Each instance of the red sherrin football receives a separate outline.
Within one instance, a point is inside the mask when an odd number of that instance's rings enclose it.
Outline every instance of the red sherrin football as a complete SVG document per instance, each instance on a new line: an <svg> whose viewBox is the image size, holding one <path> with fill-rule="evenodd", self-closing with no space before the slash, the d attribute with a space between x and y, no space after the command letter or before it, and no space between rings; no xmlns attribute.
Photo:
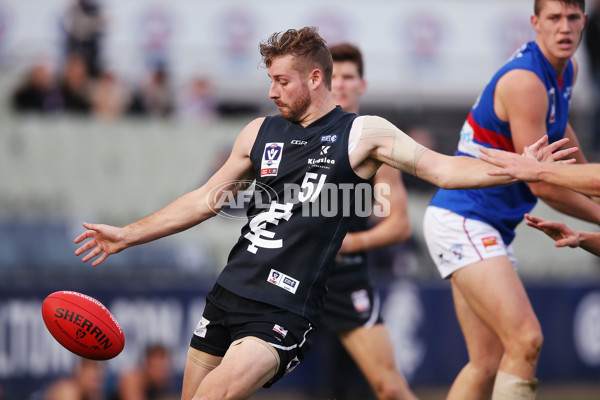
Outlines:
<svg viewBox="0 0 600 400"><path fill-rule="evenodd" d="M94 298L81 293L70 291L58 291L47 296L42 305L42 316L46 326L54 338L63 346L70 351L82 357L97 360L106 360L117 356L124 348L125 340L123 332L117 321L105 306Z"/></svg>

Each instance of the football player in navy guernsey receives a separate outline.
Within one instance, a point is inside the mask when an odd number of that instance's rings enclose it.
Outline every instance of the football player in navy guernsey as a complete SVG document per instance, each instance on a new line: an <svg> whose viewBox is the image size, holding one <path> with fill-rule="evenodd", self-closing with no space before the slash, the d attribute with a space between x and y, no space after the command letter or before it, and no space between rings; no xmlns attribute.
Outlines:
<svg viewBox="0 0 600 400"><path fill-rule="evenodd" d="M448 156L426 149L383 118L346 113L336 106L331 92L332 58L326 43L313 26L274 34L259 46L271 82L269 96L278 108L280 115L256 119L242 129L226 162L202 187L183 195L161 210L123 227L84 223L85 231L74 240L82 245L74 252L96 267L111 254L188 229L217 214L222 206L219 194L236 193L249 180L256 180L255 195L247 209L248 220L230 254L227 263L209 294L203 314L192 336L183 378L182 399L245 399L263 386L270 386L292 369L303 359L310 346L323 307L328 273L347 231L355 190L363 190L381 165L387 164L443 188L478 188L510 183L513 178L492 176L487 173L497 167L472 157ZM269 196L259 190L270 187Z"/></svg>
<svg viewBox="0 0 600 400"><path fill-rule="evenodd" d="M376 225L371 228L369 215L351 217L349 227L327 282L328 289L320 325L338 336L339 340L361 370L378 399L384 400L417 400L395 362L392 341L382 318L379 297L374 284L369 277L367 251L401 242L410 237L411 229L407 206L407 196L400 171L384 164L378 170L373 179L377 200L383 200L386 209ZM360 50L352 44L342 43L329 47L333 60L332 91L335 103L345 111L358 114L360 99L366 88L363 58ZM369 205L369 199L363 199Z"/></svg>
<svg viewBox="0 0 600 400"><path fill-rule="evenodd" d="M451 281L455 309L466 343L469 361L457 376L449 392L448 399L535 399L538 383L535 376L543 341L542 330L516 269L516 261L511 244L515 236L515 228L534 207L538 197L556 210L596 224L600 223L600 205L580 194L562 187L542 182L527 183L517 182L501 187L478 190L438 190L426 210L424 220L424 234L429 251L442 277ZM577 74L577 65L573 56L580 42L586 21L585 0L534 0L534 14L529 18L536 35L535 40L525 44L494 74L471 109L461 131L456 154L479 158L483 147L522 153L524 147L547 136L550 144L568 137L571 146L578 146L578 141L568 119L572 91ZM584 155L578 153L573 156L579 163L585 163Z"/></svg>

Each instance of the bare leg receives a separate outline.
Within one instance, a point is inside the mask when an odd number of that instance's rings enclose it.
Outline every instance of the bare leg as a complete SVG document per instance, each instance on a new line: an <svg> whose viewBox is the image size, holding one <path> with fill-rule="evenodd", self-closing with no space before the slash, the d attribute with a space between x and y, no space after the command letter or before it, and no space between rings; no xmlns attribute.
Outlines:
<svg viewBox="0 0 600 400"><path fill-rule="evenodd" d="M469 361L458 375L450 389L447 399L451 400L490 399L492 392L495 378L504 350L501 341L496 335L472 310L456 285L452 281L452 290L457 317L466 342Z"/></svg>
<svg viewBox="0 0 600 400"><path fill-rule="evenodd" d="M222 357L217 357L190 347L188 351L184 373L181 399L184 400L191 399L196 392L200 384L205 377L221 363Z"/></svg>
<svg viewBox="0 0 600 400"><path fill-rule="evenodd" d="M193 397L182 397L183 400L223 400L246 399L263 386L276 373L279 363L276 351L268 344L258 338L248 337L233 343L218 366L208 373L201 367L188 360L184 377L184 392L186 396L194 392ZM197 389L193 391L193 384L198 384Z"/></svg>
<svg viewBox="0 0 600 400"><path fill-rule="evenodd" d="M457 313L465 338L471 357L481 357L476 361L471 358L469 364L475 363L489 369L497 358L496 350L493 355L481 354L485 343L489 344L492 339L492 335L477 336L469 332L473 329L485 332L482 327L485 326L499 338L504 350L498 369L508 374L527 380L534 380L535 373L543 339L540 326L521 282L508 257L502 256L481 261L466 267L455 273L452 279L453 290L460 303L457 307ZM485 396L484 389L473 386L469 389L469 381L463 380L454 383L453 388L463 393L472 393L476 390L480 390L479 395ZM469 397L473 398L485 398L487 397Z"/></svg>
<svg viewBox="0 0 600 400"><path fill-rule="evenodd" d="M370 328L360 327L344 333L339 334L340 340L360 368L379 400L416 400L417 398L411 391L404 377L397 367L394 359L393 346L385 325L378 324Z"/></svg>

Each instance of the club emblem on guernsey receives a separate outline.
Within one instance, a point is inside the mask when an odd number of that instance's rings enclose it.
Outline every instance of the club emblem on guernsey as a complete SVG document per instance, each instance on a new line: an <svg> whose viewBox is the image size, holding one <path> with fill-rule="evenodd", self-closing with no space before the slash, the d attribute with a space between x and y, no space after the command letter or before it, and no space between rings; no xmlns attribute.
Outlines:
<svg viewBox="0 0 600 400"><path fill-rule="evenodd" d="M338 137L338 135L334 134L330 134L326 135L322 135L320 138L320 141L323 142L334 143L337 141Z"/></svg>
<svg viewBox="0 0 600 400"><path fill-rule="evenodd" d="M275 232L269 231L267 228L267 224L278 225L281 219L289 220L292 214L291 211L294 203L280 204L274 201L272 201L269 210L268 210L256 216L250 221L249 226L251 232L247 233L244 237L251 242L247 249L251 253L255 254L259 248L268 248L272 249L281 248L283 245L283 239L273 239Z"/></svg>
<svg viewBox="0 0 600 400"><path fill-rule="evenodd" d="M276 176L278 172L278 169L281 159L282 150L284 143L266 143L264 152L261 164L261 176Z"/></svg>

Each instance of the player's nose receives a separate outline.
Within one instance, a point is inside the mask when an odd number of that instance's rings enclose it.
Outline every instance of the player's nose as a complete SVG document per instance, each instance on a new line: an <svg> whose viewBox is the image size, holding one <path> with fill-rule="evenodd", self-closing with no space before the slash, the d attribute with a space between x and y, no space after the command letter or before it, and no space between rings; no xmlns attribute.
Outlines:
<svg viewBox="0 0 600 400"><path fill-rule="evenodd" d="M269 93L269 98L274 99L276 99L280 97L279 95L279 91L276 89L275 84L272 83L270 86Z"/></svg>

